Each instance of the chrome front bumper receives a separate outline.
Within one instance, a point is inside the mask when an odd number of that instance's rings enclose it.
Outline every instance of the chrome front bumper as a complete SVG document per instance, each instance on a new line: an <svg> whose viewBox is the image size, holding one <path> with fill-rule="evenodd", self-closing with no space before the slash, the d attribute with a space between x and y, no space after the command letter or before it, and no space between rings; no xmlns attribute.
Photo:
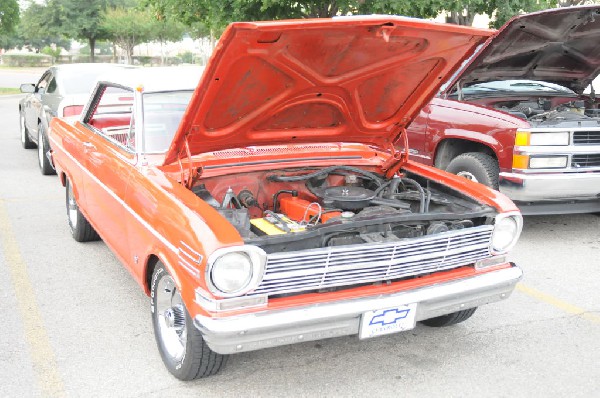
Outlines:
<svg viewBox="0 0 600 398"><path fill-rule="evenodd" d="M563 173L539 174L500 173L499 184L499 190L511 198L514 202L545 202L551 204L551 202L569 204L573 202L590 202L592 212L596 207L600 209L600 172L597 173ZM521 207L521 203L516 203Z"/></svg>
<svg viewBox="0 0 600 398"><path fill-rule="evenodd" d="M404 304L417 303L416 321L419 321L502 300L508 297L522 276L522 270L514 264L512 267L479 275L392 294L360 298L306 306L283 310L271 310L222 318L195 316L194 325L201 331L208 346L214 351L221 354L228 354L333 337L358 334L361 315L367 311L397 307Z"/></svg>

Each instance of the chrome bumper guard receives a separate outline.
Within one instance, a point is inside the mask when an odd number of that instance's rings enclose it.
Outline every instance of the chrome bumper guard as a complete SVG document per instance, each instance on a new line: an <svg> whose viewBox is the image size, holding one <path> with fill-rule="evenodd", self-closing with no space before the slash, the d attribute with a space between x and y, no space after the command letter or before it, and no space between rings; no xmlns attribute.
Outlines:
<svg viewBox="0 0 600 398"><path fill-rule="evenodd" d="M367 311L397 307L404 304L417 303L416 321L419 321L502 300L508 297L522 276L522 270L513 263L512 267L470 277L405 291L372 297L367 297L312 305L282 310L270 310L222 318L213 318L200 315L195 317L194 324L201 332L208 346L214 351L221 354L228 354L333 337L358 334L361 315Z"/></svg>

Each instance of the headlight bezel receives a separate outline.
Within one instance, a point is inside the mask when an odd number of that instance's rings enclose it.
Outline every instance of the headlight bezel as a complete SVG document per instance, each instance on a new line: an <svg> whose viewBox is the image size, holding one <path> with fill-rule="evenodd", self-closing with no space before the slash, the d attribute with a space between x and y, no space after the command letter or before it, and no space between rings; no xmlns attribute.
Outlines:
<svg viewBox="0 0 600 398"><path fill-rule="evenodd" d="M518 210L513 212L508 212L499 214L495 217L494 224L494 229L491 236L490 241L489 249L491 254L496 255L500 255L508 253L515 246L518 241L522 231L523 225L523 219L521 214ZM501 222L502 224L506 220L514 220L516 231L513 236L509 244L502 248L497 248L494 243L494 239L499 230Z"/></svg>
<svg viewBox="0 0 600 398"><path fill-rule="evenodd" d="M266 264L267 255L260 247L248 245L216 249L208 258L205 273L205 278L206 284L210 293L217 297L229 298L242 296L258 287L264 275ZM224 291L220 289L213 279L213 272L218 265L218 260L230 254L241 254L246 256L250 262L250 266L251 274L246 285L234 291Z"/></svg>

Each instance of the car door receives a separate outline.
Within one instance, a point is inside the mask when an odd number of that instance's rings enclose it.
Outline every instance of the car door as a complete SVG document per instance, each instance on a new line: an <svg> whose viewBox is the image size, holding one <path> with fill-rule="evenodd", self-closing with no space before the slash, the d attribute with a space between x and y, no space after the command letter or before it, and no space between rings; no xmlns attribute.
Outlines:
<svg viewBox="0 0 600 398"><path fill-rule="evenodd" d="M48 69L37 83L33 94L29 96L25 104L25 122L27 127L32 133L34 140L37 141L38 120L39 120L43 107L43 101L48 83L52 77L52 72Z"/></svg>
<svg viewBox="0 0 600 398"><path fill-rule="evenodd" d="M107 86L91 115L85 117L84 122L92 132L83 143L83 149L85 157L85 165L88 175L84 180L85 210L97 231L123 262L128 263L132 260L128 256L129 247L127 233L127 225L133 217L126 207L125 198L131 176L135 169L137 158L133 144L132 136L134 127L132 116L133 93L120 87Z"/></svg>

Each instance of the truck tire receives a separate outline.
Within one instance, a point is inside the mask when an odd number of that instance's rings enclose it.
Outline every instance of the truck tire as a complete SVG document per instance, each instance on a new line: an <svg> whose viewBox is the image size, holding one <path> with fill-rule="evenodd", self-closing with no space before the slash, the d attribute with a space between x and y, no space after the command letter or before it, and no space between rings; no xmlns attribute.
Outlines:
<svg viewBox="0 0 600 398"><path fill-rule="evenodd" d="M66 183L66 205L68 222L72 237L79 242L85 242L99 240L99 236L92 226L81 212L76 201L70 181L67 178Z"/></svg>
<svg viewBox="0 0 600 398"><path fill-rule="evenodd" d="M421 321L424 325L432 327L444 327L454 325L465 321L471 317L476 311L477 307L476 307L465 310L463 310L445 315Z"/></svg>
<svg viewBox="0 0 600 398"><path fill-rule="evenodd" d="M446 171L450 172L485 185L498 191L499 166L497 160L487 154L476 152L468 152L460 155L454 158L447 166Z"/></svg>
<svg viewBox="0 0 600 398"><path fill-rule="evenodd" d="M229 356L216 353L209 348L198 329L194 326L193 322L181 298L181 294L172 277L162 263L158 262L154 270L151 281L151 308L154 332L158 348L162 359L169 372L179 379L186 381L210 376L218 373L225 364Z"/></svg>

